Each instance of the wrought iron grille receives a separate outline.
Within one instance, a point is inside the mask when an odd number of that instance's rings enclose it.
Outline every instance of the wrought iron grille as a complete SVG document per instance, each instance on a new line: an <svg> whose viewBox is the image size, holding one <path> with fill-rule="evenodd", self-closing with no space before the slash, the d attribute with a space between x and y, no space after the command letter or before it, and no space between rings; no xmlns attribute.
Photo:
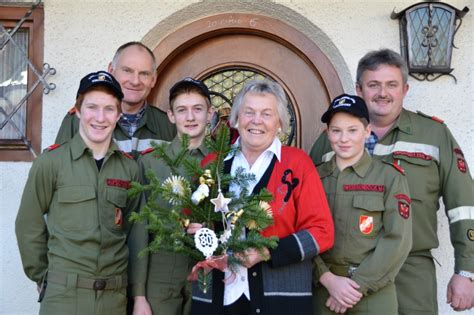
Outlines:
<svg viewBox="0 0 474 315"><path fill-rule="evenodd" d="M216 112L223 106L232 106L232 101L238 93L248 81L255 79L262 79L267 76L252 69L238 68L233 68L231 69L224 69L214 73L202 79L203 81L208 87L212 95L212 105L216 108ZM286 131L281 133L279 137L282 142L288 145L295 145L296 125L295 112L291 103L289 101L288 110L290 117L290 127Z"/></svg>
<svg viewBox="0 0 474 315"><path fill-rule="evenodd" d="M0 72L0 139L5 140L19 140L23 142L35 158L38 155L26 135L26 131L28 123L27 114L27 106L36 106L33 104L28 104L28 100L36 88L41 85L43 88L43 93L47 94L56 88L55 84L46 82L47 76L56 74L56 70L46 63L43 64L43 69L37 69L33 64L28 55L29 30L21 27L40 4L42 0L37 0L32 6L30 10L18 21L14 27L5 27L3 21L0 21L0 64L2 64L2 68Z"/></svg>

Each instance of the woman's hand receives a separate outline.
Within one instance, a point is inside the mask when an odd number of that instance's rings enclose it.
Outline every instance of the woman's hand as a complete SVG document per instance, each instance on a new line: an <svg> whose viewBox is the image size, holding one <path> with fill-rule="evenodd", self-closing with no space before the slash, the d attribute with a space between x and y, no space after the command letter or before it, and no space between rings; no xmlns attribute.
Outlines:
<svg viewBox="0 0 474 315"><path fill-rule="evenodd" d="M335 275L331 272L326 272L320 277L320 281L328 291L331 297L336 301L338 305L344 308L351 308L358 303L363 296L363 294L356 289L361 288L356 282L349 278ZM335 305L328 299L326 305L327 307L329 303Z"/></svg>
<svg viewBox="0 0 474 315"><path fill-rule="evenodd" d="M187 233L190 234L195 234L199 229L203 227L203 225L199 223L190 223L187 228Z"/></svg>
<svg viewBox="0 0 474 315"><path fill-rule="evenodd" d="M249 268L253 267L253 266L262 261L266 261L270 259L270 253L268 249L269 248L263 248L262 250L258 250L254 248L248 248L243 252L235 253L234 256L239 259L242 263L242 266Z"/></svg>

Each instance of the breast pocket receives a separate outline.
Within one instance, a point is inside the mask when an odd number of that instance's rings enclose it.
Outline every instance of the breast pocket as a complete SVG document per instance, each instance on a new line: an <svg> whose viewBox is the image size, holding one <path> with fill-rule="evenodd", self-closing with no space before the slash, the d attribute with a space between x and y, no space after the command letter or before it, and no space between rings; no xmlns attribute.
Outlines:
<svg viewBox="0 0 474 315"><path fill-rule="evenodd" d="M354 212L351 230L355 237L373 237L377 236L382 228L382 219L384 208L385 210L383 197L380 193L380 196L376 195L357 195L353 197L353 210Z"/></svg>
<svg viewBox="0 0 474 315"><path fill-rule="evenodd" d="M86 230L94 228L98 225L97 208L97 201L95 188L92 186L66 186L58 188L58 219L57 223L63 230Z"/></svg>
<svg viewBox="0 0 474 315"><path fill-rule="evenodd" d="M126 189L117 187L107 187L106 197L108 202L112 205L112 209L110 213L106 213L105 223L106 221L108 226L114 230L122 230L126 219L126 213L123 212L126 207L128 194Z"/></svg>
<svg viewBox="0 0 474 315"><path fill-rule="evenodd" d="M410 189L411 197L420 201L425 197L432 194L437 194L440 186L439 172L437 163L431 156L423 155L423 158L419 157L413 157L394 154L393 158L399 162L404 171L410 185L410 188L414 186L414 189Z"/></svg>

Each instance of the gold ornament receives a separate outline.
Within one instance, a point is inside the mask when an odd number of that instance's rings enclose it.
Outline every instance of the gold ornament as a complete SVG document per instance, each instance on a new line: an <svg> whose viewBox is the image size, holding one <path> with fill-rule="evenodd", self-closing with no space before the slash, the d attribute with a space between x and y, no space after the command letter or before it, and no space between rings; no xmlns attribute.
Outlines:
<svg viewBox="0 0 474 315"><path fill-rule="evenodd" d="M212 179L212 175L210 170L208 169L206 169L203 174L203 175L199 177L199 180L200 184L205 184L210 187L215 183L214 179Z"/></svg>
<svg viewBox="0 0 474 315"><path fill-rule="evenodd" d="M242 215L244 212L243 208L242 210L241 208L238 212L234 213L234 214L231 220L231 224L235 224Z"/></svg>

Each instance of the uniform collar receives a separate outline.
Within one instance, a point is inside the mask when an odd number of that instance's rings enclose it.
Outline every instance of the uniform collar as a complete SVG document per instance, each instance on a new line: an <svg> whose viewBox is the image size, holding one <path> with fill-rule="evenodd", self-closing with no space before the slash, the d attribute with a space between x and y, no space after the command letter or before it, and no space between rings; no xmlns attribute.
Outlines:
<svg viewBox="0 0 474 315"><path fill-rule="evenodd" d="M79 133L78 131L75 136L72 138L70 146L71 148L72 158L75 160L79 159L84 153L90 151L90 150L85 143ZM117 151L118 152L120 151L116 145L112 140L107 153L106 156L111 154L112 153Z"/></svg>
<svg viewBox="0 0 474 315"><path fill-rule="evenodd" d="M412 122L407 110L403 108L397 120L392 129L398 128L401 131L408 134L412 134Z"/></svg>
<svg viewBox="0 0 474 315"><path fill-rule="evenodd" d="M170 144L170 148L173 154L176 154L181 150L182 146L181 138L177 135L175 137ZM197 153L203 157L207 155L208 154L208 150L204 143L204 139L203 141L199 147L195 149L190 150L191 154L191 155L195 155Z"/></svg>
<svg viewBox="0 0 474 315"><path fill-rule="evenodd" d="M364 178L371 164L372 159L370 155L366 149L365 149L363 154L361 158L357 163L352 166L351 166L355 172L358 176Z"/></svg>
<svg viewBox="0 0 474 315"><path fill-rule="evenodd" d="M365 149L363 154L360 160L355 164L351 166L351 167L358 176L362 178L366 175L371 165L372 159L370 155L366 149ZM335 154L329 161L325 163L318 167L318 171L319 175L323 178L328 176L337 171L336 156Z"/></svg>
<svg viewBox="0 0 474 315"><path fill-rule="evenodd" d="M158 125L161 122L149 116L151 116L152 115L151 111L153 110L152 105L151 105L146 102L145 101L144 107L144 111L139 123L138 124L138 129L144 126L145 126L151 131L155 134L158 134L160 129Z"/></svg>

